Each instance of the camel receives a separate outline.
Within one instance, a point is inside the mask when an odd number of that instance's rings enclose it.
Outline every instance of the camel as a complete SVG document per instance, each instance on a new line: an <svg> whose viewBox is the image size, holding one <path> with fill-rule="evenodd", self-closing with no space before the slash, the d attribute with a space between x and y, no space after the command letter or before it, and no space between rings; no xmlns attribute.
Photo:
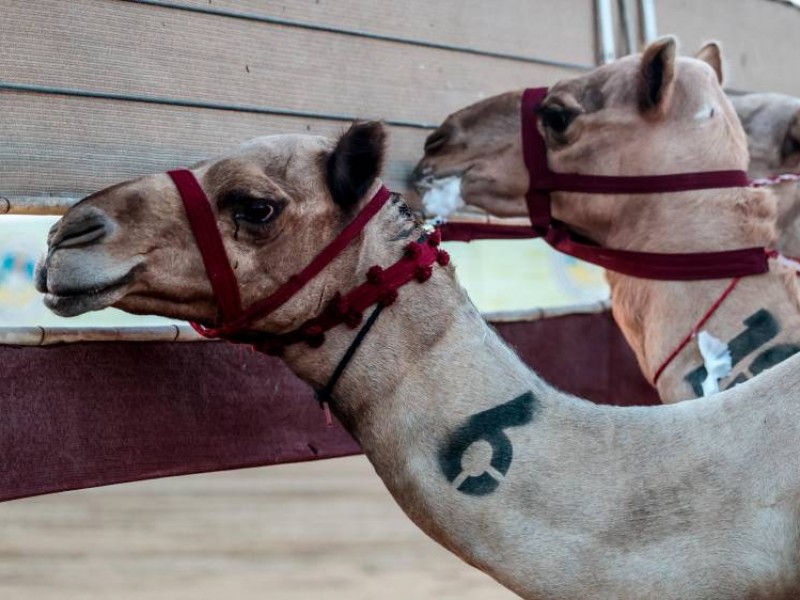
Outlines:
<svg viewBox="0 0 800 600"><path fill-rule="evenodd" d="M327 390L331 408L360 443L380 478L409 517L435 541L528 600L657 598L672 599L796 598L800 592L799 475L794 463L800 431L800 406L789 393L800 388L799 357L786 361L763 376L701 402L654 407L621 408L596 405L554 389L528 368L486 323L457 282L452 264L400 198L384 192L379 177L385 137L380 123L355 124L336 141L304 134L261 137L230 153L177 174L150 175L102 190L75 204L49 232L47 255L37 268L36 283L50 309L67 317L106 307L196 321L203 332L215 327L256 344L302 331L304 341L285 345L279 357L310 385ZM320 331L306 327L321 315L351 315L340 303L355 290L382 285L395 267L414 277L394 294L374 293L375 311ZM234 334L226 307L237 299L249 308L271 302L270 314L247 321L246 330ZM637 64L630 60L596 73L635 80ZM302 285L301 278L324 254L328 263ZM332 260L325 252L346 235L349 241ZM704 70L691 63L682 71L705 78ZM205 229L194 224L197 210L206 211ZM224 254L222 263L208 256L210 245ZM235 293L218 282L234 276ZM196 208L187 210L191 184Z"/></svg>
<svg viewBox="0 0 800 600"><path fill-rule="evenodd" d="M745 133L721 87L720 50L714 42L704 47L696 58L676 58L676 41L670 37L650 45L642 55L627 57L580 78L560 82L551 89L540 110L539 127L546 139L548 160L552 169L564 173L643 175L745 168L748 162ZM736 385L800 350L800 308L794 268L773 259L767 274L743 278L702 328L703 333L673 357L669 357L731 284L731 280L691 281L655 281L608 272L614 316L635 353L643 374L656 386L663 401L668 403L700 397ZM553 192L553 216L607 248L671 253L698 252L770 245L775 239L776 198L770 189L733 188L662 194L589 196L585 194ZM520 109L521 91L491 97L450 115L428 139L415 175L428 213L439 214L466 204L503 217L527 215L524 197L530 183L521 150Z"/></svg>
<svg viewBox="0 0 800 600"><path fill-rule="evenodd" d="M800 172L800 98L774 93L753 93L730 97L747 135L750 155L749 174L754 178L764 178L779 174Z"/></svg>
<svg viewBox="0 0 800 600"><path fill-rule="evenodd" d="M800 98L772 93L754 93L730 97L747 134L750 157L748 172L753 179L766 179L787 174L800 174ZM788 256L800 257L800 183L797 178L786 177L770 185L778 198L778 238L775 247Z"/></svg>

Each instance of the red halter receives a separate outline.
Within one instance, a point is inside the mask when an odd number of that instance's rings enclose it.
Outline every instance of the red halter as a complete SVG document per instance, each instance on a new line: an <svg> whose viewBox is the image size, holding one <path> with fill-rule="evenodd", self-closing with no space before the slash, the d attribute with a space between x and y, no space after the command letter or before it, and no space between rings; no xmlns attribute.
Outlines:
<svg viewBox="0 0 800 600"><path fill-rule="evenodd" d="M220 324L213 328L192 322L196 331L206 337L220 337L236 341L256 341L257 349L276 354L288 345L304 341L314 348L324 343L324 332L342 323L354 328L360 324L365 309L375 304L388 305L396 299L398 289L413 280L423 282L430 278L435 262L445 266L450 261L447 253L437 248L441 238L438 234L430 236L425 243L413 242L407 245L403 258L384 270L377 265L369 269L366 283L355 288L345 295L337 293L326 309L294 331L278 334L245 332L250 325L272 313L288 301L337 257L360 233L391 197L390 193L383 185L353 220L300 272L292 276L272 294L242 310L237 279L228 259L213 211L205 194L191 171L187 170L168 171L180 194L221 314Z"/></svg>
<svg viewBox="0 0 800 600"><path fill-rule="evenodd" d="M532 227L487 224L447 223L442 226L443 238L450 241L469 241L475 239L543 238L552 247L564 253L616 272L642 278L664 280L698 280L728 278L765 273L769 269L764 247L752 247L728 251L695 253L659 253L628 251L603 248L570 230L566 224L552 218L550 192L555 191L578 192L598 194L627 194L660 193L719 188L745 187L749 184L746 172L735 170L648 176L610 176L557 173L550 170L547 160L546 145L538 130L538 109L547 94L547 87L524 90L521 111L523 152L530 179L526 200Z"/></svg>

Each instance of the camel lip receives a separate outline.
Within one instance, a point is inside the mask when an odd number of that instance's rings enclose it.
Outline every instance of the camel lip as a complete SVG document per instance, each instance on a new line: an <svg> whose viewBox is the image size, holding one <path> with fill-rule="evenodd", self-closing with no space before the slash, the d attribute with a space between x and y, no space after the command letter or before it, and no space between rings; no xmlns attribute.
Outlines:
<svg viewBox="0 0 800 600"><path fill-rule="evenodd" d="M86 289L70 289L56 293L49 292L44 295L44 305L58 315L66 317L75 316L90 311L103 309L118 301L124 294L125 289L133 281L134 268L121 277L100 287L94 287Z"/></svg>

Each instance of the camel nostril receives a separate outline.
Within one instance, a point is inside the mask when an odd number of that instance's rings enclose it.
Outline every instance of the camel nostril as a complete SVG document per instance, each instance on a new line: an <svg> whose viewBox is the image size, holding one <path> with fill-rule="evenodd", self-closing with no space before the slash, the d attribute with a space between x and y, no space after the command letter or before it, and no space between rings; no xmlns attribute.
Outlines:
<svg viewBox="0 0 800 600"><path fill-rule="evenodd" d="M102 215L92 214L84 218L61 226L61 227L53 238L50 243L51 251L67 248L73 248L94 243L106 236L109 230L106 219Z"/></svg>

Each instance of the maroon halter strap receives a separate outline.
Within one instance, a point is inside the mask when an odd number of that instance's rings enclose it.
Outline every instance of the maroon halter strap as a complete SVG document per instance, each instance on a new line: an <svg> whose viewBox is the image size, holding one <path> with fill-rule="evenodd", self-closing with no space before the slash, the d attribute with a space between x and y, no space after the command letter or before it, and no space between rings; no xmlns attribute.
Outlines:
<svg viewBox="0 0 800 600"><path fill-rule="evenodd" d="M208 277L218 306L220 310L222 322L237 318L242 311L237 279L230 265L214 214L204 192L190 170L173 170L168 173L178 190L186 211L194 237L200 250Z"/></svg>
<svg viewBox="0 0 800 600"><path fill-rule="evenodd" d="M208 335L217 336L244 328L249 324L270 314L282 306L335 259L362 231L369 222L381 209L391 196L389 190L382 186L352 221L304 268L298 273L291 276L285 283L269 296L256 302L245 310L239 318L219 329L213 330L207 330Z"/></svg>
<svg viewBox="0 0 800 600"><path fill-rule="evenodd" d="M214 329L195 323L191 323L199 333L207 337L220 337L235 341L255 342L257 350L277 355L288 345L305 342L312 347L319 347L325 341L325 332L340 324L355 328L362 322L364 309L376 304L387 306L396 301L399 288L413 281L423 283L431 277L435 264L448 265L449 255L438 248L441 238L437 231L422 242L412 242L408 244L402 257L389 267L372 266L367 273L367 281L344 295L337 292L323 312L308 320L296 330L281 334L257 333L242 333L250 324L276 310L292 297L337 257L354 240L391 197L391 193L382 186L352 221L300 272L292 276L271 295L253 304L243 311L240 305L238 283L229 262L210 202L190 170L169 171L181 197L222 314L221 324Z"/></svg>
<svg viewBox="0 0 800 600"><path fill-rule="evenodd" d="M685 173L649 176L607 176L552 172L548 166L546 145L538 129L538 109L547 94L547 88L526 89L522 96L521 117L523 155L530 179L526 200L533 229L523 226L507 226L496 224L478 224L446 223L442 228L444 240L469 241L473 239L541 237L554 248L564 253L619 273L642 278L664 280L701 280L727 278L765 273L768 269L767 255L764 247L753 247L727 251L695 253L654 253L603 248L570 230L566 224L552 218L550 191L580 192L595 194L637 194L677 192L704 189L746 187L749 183L746 172L735 170Z"/></svg>
<svg viewBox="0 0 800 600"><path fill-rule="evenodd" d="M388 306L394 303L398 297L398 289L413 281L425 283L432 275L435 264L445 266L449 264L450 258L446 251L439 249L441 237L438 231L432 234L423 242L412 242L408 244L402 257L396 262L388 267L373 266L368 270L365 282L343 295L337 292L322 313L308 320L295 330L281 334L262 334L255 346L257 350L270 354L280 354L286 346L303 342L314 348L324 344L326 332L342 323L353 329L361 324L365 310L373 305Z"/></svg>

